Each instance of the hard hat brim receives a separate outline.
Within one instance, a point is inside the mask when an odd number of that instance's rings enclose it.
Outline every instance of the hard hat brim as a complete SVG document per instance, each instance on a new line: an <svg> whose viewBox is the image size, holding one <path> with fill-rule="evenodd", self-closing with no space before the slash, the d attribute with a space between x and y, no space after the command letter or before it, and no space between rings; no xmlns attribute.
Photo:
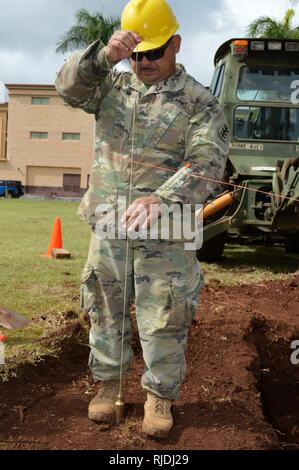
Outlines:
<svg viewBox="0 0 299 470"><path fill-rule="evenodd" d="M177 24L173 29L172 31L168 32L167 36L162 36L152 39L154 40L149 40L145 39L140 43L138 45L135 49L134 52L144 52L150 50L159 48L165 44L177 31L179 28L179 24Z"/></svg>

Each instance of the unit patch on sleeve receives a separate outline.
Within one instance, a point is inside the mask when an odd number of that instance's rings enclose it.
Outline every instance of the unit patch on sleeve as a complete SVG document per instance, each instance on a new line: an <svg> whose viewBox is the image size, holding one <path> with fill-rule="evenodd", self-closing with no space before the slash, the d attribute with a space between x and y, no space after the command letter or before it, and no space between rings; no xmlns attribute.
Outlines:
<svg viewBox="0 0 299 470"><path fill-rule="evenodd" d="M220 135L222 139L222 140L226 142L227 141L230 134L230 132L229 128L227 124L226 124L220 129L219 133L220 131Z"/></svg>

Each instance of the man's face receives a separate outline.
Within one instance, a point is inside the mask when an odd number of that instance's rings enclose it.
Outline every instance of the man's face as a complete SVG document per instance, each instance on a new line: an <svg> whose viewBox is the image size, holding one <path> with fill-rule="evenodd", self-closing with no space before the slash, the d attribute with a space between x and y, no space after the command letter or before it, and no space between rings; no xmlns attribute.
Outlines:
<svg viewBox="0 0 299 470"><path fill-rule="evenodd" d="M151 85L157 82L165 80L175 74L176 70L176 55L180 50L181 42L181 38L179 35L175 35L172 39L169 45L165 51L164 56L160 59L153 61L148 60L144 55L142 61L135 61L131 59L131 64L133 69L135 73L142 82L147 85Z"/></svg>

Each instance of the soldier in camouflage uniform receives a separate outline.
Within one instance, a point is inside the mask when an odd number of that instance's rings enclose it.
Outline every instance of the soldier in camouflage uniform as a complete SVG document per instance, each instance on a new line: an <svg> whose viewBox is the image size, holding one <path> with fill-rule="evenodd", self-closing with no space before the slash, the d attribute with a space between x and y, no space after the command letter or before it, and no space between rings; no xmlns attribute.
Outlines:
<svg viewBox="0 0 299 470"><path fill-rule="evenodd" d="M89 189L82 201L79 211L81 218L94 227L97 222L96 211L99 204L108 203L116 207L119 196L128 197L130 184L130 163L134 156L133 202L123 218L125 227L135 227L146 221L147 227L152 219L152 207L161 203L204 204L213 190L213 184L204 179L190 177L184 173L187 162L193 171L210 179L222 180L228 147L227 127L223 111L214 97L201 85L188 75L182 65L176 65L175 57L180 48L181 38L176 34L168 40L159 59L150 61L145 54L139 62L136 56L131 59L133 73L117 71L113 66L121 60L130 56L142 39L134 31L116 31L106 48L99 39L84 52L75 53L65 64L57 77L56 86L60 95L70 105L96 115L95 156L92 168ZM82 277L81 296L82 308L90 314L91 321L90 342L90 366L95 379L101 381L100 391L89 406L89 417L95 421L110 421L114 418L120 368L123 310L124 281L127 274L129 292L125 315L124 348L124 373L129 369L132 358L129 304L134 302L145 367L141 386L148 392L142 429L148 434L160 437L167 436L173 424L171 409L172 401L178 398L180 386L186 374L185 356L188 330L194 317L203 280L202 273L194 251L186 251L183 242L159 239L130 241L128 272L125 274L126 240L100 240L93 229L88 259ZM144 210L142 221L136 207Z"/></svg>

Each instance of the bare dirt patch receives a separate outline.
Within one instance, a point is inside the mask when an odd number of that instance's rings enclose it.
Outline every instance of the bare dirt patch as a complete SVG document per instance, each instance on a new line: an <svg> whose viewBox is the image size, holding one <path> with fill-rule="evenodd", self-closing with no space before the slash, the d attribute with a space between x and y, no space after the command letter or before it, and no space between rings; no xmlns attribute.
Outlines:
<svg viewBox="0 0 299 470"><path fill-rule="evenodd" d="M0 385L0 449L230 449L274 449L299 448L299 366L292 365L290 360L292 340L299 340L299 277L295 276L285 281L278 281L234 288L223 288L217 284L212 284L204 289L200 308L190 334L188 354L188 374L182 389L181 399L174 406L175 426L168 440L160 441L146 438L141 433L141 424L145 394L141 389L140 382L143 366L138 338L135 332L134 347L136 358L133 369L126 378L125 385L127 406L125 423L118 428L105 425L100 426L88 421L86 413L88 403L96 391L96 385L92 381L86 367L88 348L77 342L78 326L70 325L69 338L64 340L59 360L50 358L35 367L26 365L18 372L18 377Z"/></svg>

